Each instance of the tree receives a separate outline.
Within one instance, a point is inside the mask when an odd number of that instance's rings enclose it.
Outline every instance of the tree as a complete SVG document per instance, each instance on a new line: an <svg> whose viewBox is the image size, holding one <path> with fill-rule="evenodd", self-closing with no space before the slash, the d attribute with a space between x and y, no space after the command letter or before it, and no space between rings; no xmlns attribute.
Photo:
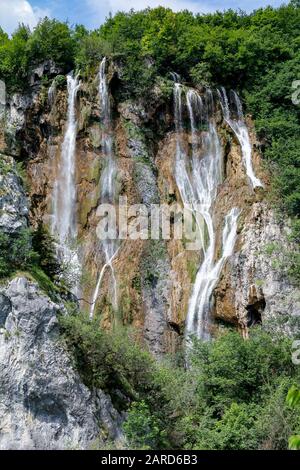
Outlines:
<svg viewBox="0 0 300 470"><path fill-rule="evenodd" d="M151 413L145 401L133 402L128 413L127 418L123 425L123 429L130 449L158 449L163 447L165 433L161 430L157 420Z"/></svg>
<svg viewBox="0 0 300 470"><path fill-rule="evenodd" d="M300 390L294 384L289 390L286 399L289 406L294 408L299 407L300 403ZM289 449L292 450L300 450L300 434L296 435L292 435L289 439Z"/></svg>

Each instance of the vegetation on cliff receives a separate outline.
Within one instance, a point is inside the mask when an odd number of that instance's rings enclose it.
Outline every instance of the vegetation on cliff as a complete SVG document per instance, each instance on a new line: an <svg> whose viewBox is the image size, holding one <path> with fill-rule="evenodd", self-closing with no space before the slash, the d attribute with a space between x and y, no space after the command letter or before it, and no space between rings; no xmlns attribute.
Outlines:
<svg viewBox="0 0 300 470"><path fill-rule="evenodd" d="M96 327L97 320L89 321L86 316L75 314L60 317L63 336L84 382L91 388L101 388L110 394L115 406L120 410L128 412L124 430L130 448L240 449L287 449L290 435L298 435L300 428L300 413L285 399L290 386L300 380L299 367L291 363L291 342L288 338L264 332L260 327L252 329L251 340L245 342L238 332L230 331L224 332L214 341L205 343L195 340L189 369L184 369L182 358L171 358L158 363L146 352L135 345L131 338L119 332L105 332Z"/></svg>

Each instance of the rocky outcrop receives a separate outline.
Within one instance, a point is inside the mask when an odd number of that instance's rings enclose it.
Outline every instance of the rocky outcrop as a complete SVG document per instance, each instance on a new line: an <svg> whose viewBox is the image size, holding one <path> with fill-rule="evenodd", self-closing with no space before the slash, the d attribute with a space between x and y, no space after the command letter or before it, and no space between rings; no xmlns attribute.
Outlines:
<svg viewBox="0 0 300 470"><path fill-rule="evenodd" d="M98 437L104 435L116 440L120 439L121 435L120 429L121 417L114 409L109 398L100 390L93 393L82 383L67 354L60 339L57 315L63 307L54 303L40 291L36 284L23 277L17 277L0 288L0 449L53 449L86 448Z"/></svg>
<svg viewBox="0 0 300 470"><path fill-rule="evenodd" d="M247 328L257 323L264 323L266 327L292 333L294 320L300 316L300 300L298 287L289 280L284 269L284 253L292 248L288 242L288 227L277 220L275 215L265 202L256 202L251 206L250 210L243 223L236 252L228 262L215 293L215 316L220 319L238 324L247 333Z"/></svg>
<svg viewBox="0 0 300 470"><path fill-rule="evenodd" d="M22 186L20 178L17 173L16 165L12 157L10 157L0 154L0 230L8 234L12 234L28 226L28 205L23 186Z"/></svg>

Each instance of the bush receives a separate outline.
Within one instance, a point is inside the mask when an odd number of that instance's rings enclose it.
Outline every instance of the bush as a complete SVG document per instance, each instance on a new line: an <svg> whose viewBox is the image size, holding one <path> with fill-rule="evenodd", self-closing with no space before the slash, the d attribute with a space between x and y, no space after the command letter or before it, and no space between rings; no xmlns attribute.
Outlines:
<svg viewBox="0 0 300 470"><path fill-rule="evenodd" d="M97 319L90 321L86 315L73 313L60 318L62 333L83 380L91 389L100 388L109 393L115 406L120 410L127 410L127 417L123 427L130 448L146 449L171 448L204 449L287 449L289 437L298 433L300 416L298 409L291 409L285 399L288 389L299 376L298 370L291 362L291 348L289 339L272 337L260 328L256 329L249 340L244 341L238 333L228 332L209 344L196 341L190 368L186 370L169 359L157 363L128 336L114 332L100 331Z"/></svg>
<svg viewBox="0 0 300 470"><path fill-rule="evenodd" d="M39 222L37 229L33 233L32 242L32 246L36 253L39 253L39 265L46 274L53 280L59 277L62 273L62 267L57 257L55 240L48 230L46 226Z"/></svg>
<svg viewBox="0 0 300 470"><path fill-rule="evenodd" d="M60 317L61 330L66 343L74 358L77 367L85 384L92 389L101 388L110 394L115 405L121 409L125 409L129 406L130 400L138 400L143 398L153 387L154 362L150 355L138 347L123 331L119 333L107 332L101 330L97 319L90 320L85 314L72 314Z"/></svg>
<svg viewBox="0 0 300 470"><path fill-rule="evenodd" d="M245 341L238 332L230 332L221 336L218 340L212 343L203 343L196 341L191 359L193 366L197 368L199 375L199 388L208 406L213 406L217 416L221 415L232 402L240 403L259 402L264 390L265 384L273 383L278 376L292 376L296 370L291 361L291 341L284 337L274 339L260 328L254 328L251 333L251 340Z"/></svg>
<svg viewBox="0 0 300 470"><path fill-rule="evenodd" d="M27 26L21 25L14 33L10 39L1 29L0 34L0 78L5 81L7 88L9 92L20 91L24 90L28 85L28 78L30 69L34 66L46 60L52 60L58 65L63 67L66 72L71 70L74 66L74 56L76 44L75 40L72 36L72 32L67 23L63 23L53 19L45 18L38 23L32 33Z"/></svg>
<svg viewBox="0 0 300 470"><path fill-rule="evenodd" d="M246 341L236 332L227 332L212 342L206 343L195 341L190 368L184 372L176 367L165 366L156 376L160 389L160 394L163 398L160 412L152 405L151 409L157 416L166 420L161 428L166 430L167 437L174 447L193 449L287 449L289 436L299 429L300 410L291 410L284 401L289 387L299 376L299 370L291 363L291 340L270 335L258 327L253 331L250 339Z"/></svg>
<svg viewBox="0 0 300 470"><path fill-rule="evenodd" d="M300 390L294 384L289 390L286 399L287 404L291 407L294 408L299 408L300 402ZM289 437L289 449L294 450L300 450L300 434L298 434ZM300 428L300 419L298 422L298 431Z"/></svg>
<svg viewBox="0 0 300 470"><path fill-rule="evenodd" d="M22 229L21 231L15 234L11 234L9 235L3 232L0 232L0 277L6 277L10 276L19 270L27 270L32 264L36 263L38 256L32 248L31 241L31 231L28 229Z"/></svg>
<svg viewBox="0 0 300 470"><path fill-rule="evenodd" d="M56 64L62 66L67 70L73 67L74 62L75 44L70 27L66 23L45 17L45 18L39 21L39 22L28 39L27 48L29 59L31 64L36 64L46 60L52 59Z"/></svg>
<svg viewBox="0 0 300 470"><path fill-rule="evenodd" d="M164 432L160 430L160 424L157 420L151 413L147 404L143 401L139 402L133 402L127 415L127 418L123 426L123 429L130 449L156 449L163 448L165 444Z"/></svg>

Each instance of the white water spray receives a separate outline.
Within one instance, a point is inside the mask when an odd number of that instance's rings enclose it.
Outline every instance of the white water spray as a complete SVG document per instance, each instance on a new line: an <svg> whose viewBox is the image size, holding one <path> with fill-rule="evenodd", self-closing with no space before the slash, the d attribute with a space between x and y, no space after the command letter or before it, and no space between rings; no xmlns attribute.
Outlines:
<svg viewBox="0 0 300 470"><path fill-rule="evenodd" d="M219 278L223 266L227 257L231 255L235 243L237 219L239 213L237 209L233 208L225 218L222 242L222 256L215 264L214 260L215 248L215 233L213 221L213 205L218 186L221 182L222 172L222 151L213 118L213 99L211 91L207 90L204 99L194 90L188 90L186 97L192 135L192 156L190 160L183 147L182 94L184 89L179 83L175 83L174 90L175 124L177 140L176 151L175 174L176 182L184 205L191 210L196 220L203 249L203 258L200 268L197 273L189 305L186 323L186 334L187 340L192 333L203 339L209 339L210 335L209 329L210 321L209 317L211 296Z"/></svg>
<svg viewBox="0 0 300 470"><path fill-rule="evenodd" d="M101 194L100 203L108 203L113 204L115 201L115 194L116 192L115 181L117 169L115 157L113 151L112 125L110 101L106 75L106 57L101 62L99 69L99 90L102 118L101 116L102 127L102 150L106 160L104 169L102 173L100 182L101 188ZM117 254L119 249L117 240L111 239L107 239L100 241L105 258L105 262L99 274L95 290L94 291L90 311L90 316L92 319L94 312L96 303L99 293L104 274L107 268L110 268L112 276L114 296L113 303L114 308L117 308L117 283L113 266L113 261Z"/></svg>
<svg viewBox="0 0 300 470"><path fill-rule="evenodd" d="M244 119L241 102L236 92L232 90L230 95L235 109L236 119L232 117L226 92L223 87L218 91L219 95L222 109L225 120L232 129L236 136L240 144L242 152L243 161L246 171L246 173L251 183L253 188L258 187L263 187L262 182L255 176L252 164L252 149L249 135L247 127Z"/></svg>

